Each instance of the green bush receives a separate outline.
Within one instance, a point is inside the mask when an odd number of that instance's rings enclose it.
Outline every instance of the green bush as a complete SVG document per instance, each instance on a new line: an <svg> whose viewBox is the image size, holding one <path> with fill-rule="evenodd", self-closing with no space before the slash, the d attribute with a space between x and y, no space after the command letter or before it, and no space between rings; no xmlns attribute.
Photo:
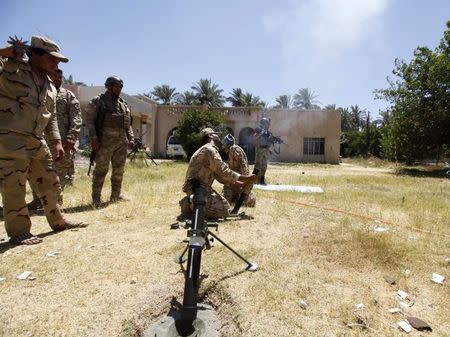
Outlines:
<svg viewBox="0 0 450 337"><path fill-rule="evenodd" d="M174 133L176 138L177 138L185 151L187 155L187 160L189 160L197 149L201 146L201 137L200 132L203 128L210 127L217 131L224 132L225 128L223 117L217 113L209 110L204 111L192 109L185 112L178 123L178 126Z"/></svg>

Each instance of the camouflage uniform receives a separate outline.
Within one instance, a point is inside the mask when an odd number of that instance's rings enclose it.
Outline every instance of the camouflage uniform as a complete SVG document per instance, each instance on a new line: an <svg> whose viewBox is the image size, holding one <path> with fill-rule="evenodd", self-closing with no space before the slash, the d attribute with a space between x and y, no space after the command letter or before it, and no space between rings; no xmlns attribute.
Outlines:
<svg viewBox="0 0 450 337"><path fill-rule="evenodd" d="M108 171L110 161L112 166L111 183L111 200L118 200L120 196L123 177L127 154L128 141L133 141L133 133L131 125L131 113L125 101L119 97L115 97L111 92L107 91L106 92L94 98L89 104L86 113L86 125L90 139L97 139L101 145L99 150L95 157L95 168L93 172L92 187L92 197L94 202L99 202L105 177Z"/></svg>
<svg viewBox="0 0 450 337"><path fill-rule="evenodd" d="M211 187L215 179L224 184L231 184L235 182L239 179L240 175L229 168L222 160L218 151L217 147L210 143L207 143L197 150L192 157L190 161L183 186L183 191L188 195L180 201L181 210L183 215L188 215L192 208L190 207L188 198L193 192L191 184L189 182L190 179L198 179L200 183L206 190L207 195L205 209L205 216L209 218L224 218L229 216L229 210L230 206L226 199L224 198Z"/></svg>
<svg viewBox="0 0 450 337"><path fill-rule="evenodd" d="M267 168L268 157L270 150L269 151L271 143L270 138L270 132L267 131L259 127L255 128L255 145L256 149L255 154L255 164L254 169L258 171L258 183L265 183L264 179Z"/></svg>
<svg viewBox="0 0 450 337"><path fill-rule="evenodd" d="M74 94L70 91L64 88L60 87L58 91L56 106L57 118L60 135L62 140L66 139L70 139L76 142L79 136L82 122L80 105ZM60 161L55 162L55 168L60 179L62 190L67 182L67 177L72 171L74 164L74 150L65 152L64 158Z"/></svg>
<svg viewBox="0 0 450 337"><path fill-rule="evenodd" d="M242 175L248 175L250 174L247 157L244 151L240 146L236 145L230 146L227 154L229 159L228 161L228 165L230 169ZM242 189L235 187L224 185L223 192L224 197L230 203L235 203L239 197ZM249 207L255 207L256 198L253 192L250 193L245 200L243 205Z"/></svg>
<svg viewBox="0 0 450 337"><path fill-rule="evenodd" d="M3 201L5 226L8 236L13 237L30 232L31 224L27 206L25 201L27 176L38 186L36 191L44 207L44 212L51 227L56 228L65 224L57 199L60 188L59 179L53 167L52 158L48 145L44 138L44 130L50 140L60 140L55 110L55 104L57 92L49 77L41 89L36 85L30 65L25 62L12 59L0 58L0 187Z"/></svg>
<svg viewBox="0 0 450 337"><path fill-rule="evenodd" d="M78 139L81 127L81 112L80 105L74 94L70 91L61 87L60 87L58 91L56 103L56 112L59 132L62 140L67 139L72 139L75 143ZM66 149L63 159L59 161L54 161L54 167L59 178L62 192L63 191L68 179L66 176L68 176L74 164L74 150L67 151ZM58 202L61 206L63 203L63 197L62 193L58 197ZM50 148L53 157L55 157L54 148ZM35 185L31 182L33 192L35 189Z"/></svg>

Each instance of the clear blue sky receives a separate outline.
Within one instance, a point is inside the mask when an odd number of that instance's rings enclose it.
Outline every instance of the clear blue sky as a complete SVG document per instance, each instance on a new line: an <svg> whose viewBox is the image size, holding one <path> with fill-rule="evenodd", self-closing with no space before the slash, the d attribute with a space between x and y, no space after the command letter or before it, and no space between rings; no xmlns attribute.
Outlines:
<svg viewBox="0 0 450 337"><path fill-rule="evenodd" d="M45 35L58 42L64 54L70 58L70 63L60 65L66 75L72 74L75 80L101 86L108 75L116 74L125 80L124 91L130 94L149 92L157 85L168 84L181 92L190 89L192 84L202 78L210 78L228 95L231 90L238 87L259 96L270 105L275 104L275 98L282 94L295 94L299 88L308 87L315 91L322 103L346 107L357 104L375 114L386 105L383 101L374 100L373 89L387 87L386 77L391 75L395 58L410 60L414 49L420 44L434 49L443 35L446 21L450 19L450 0L257 0L232 0L228 1L194 0L162 1L158 0L96 1L0 0L0 37L6 45L7 36L15 34L29 39L31 35Z"/></svg>

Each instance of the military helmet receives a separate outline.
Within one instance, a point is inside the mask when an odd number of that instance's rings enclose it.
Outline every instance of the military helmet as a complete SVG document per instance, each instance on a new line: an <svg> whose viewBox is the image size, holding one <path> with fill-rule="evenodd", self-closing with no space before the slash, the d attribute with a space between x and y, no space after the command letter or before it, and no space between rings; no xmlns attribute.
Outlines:
<svg viewBox="0 0 450 337"><path fill-rule="evenodd" d="M114 84L119 85L122 87L123 87L123 81L119 77L114 75L107 78L105 82L105 87L108 87Z"/></svg>
<svg viewBox="0 0 450 337"><path fill-rule="evenodd" d="M270 119L266 117L264 117L260 120L260 124L263 129L268 130L270 125Z"/></svg>
<svg viewBox="0 0 450 337"><path fill-rule="evenodd" d="M235 139L231 134L227 134L224 138L222 142L224 146L229 147L230 147L235 144Z"/></svg>

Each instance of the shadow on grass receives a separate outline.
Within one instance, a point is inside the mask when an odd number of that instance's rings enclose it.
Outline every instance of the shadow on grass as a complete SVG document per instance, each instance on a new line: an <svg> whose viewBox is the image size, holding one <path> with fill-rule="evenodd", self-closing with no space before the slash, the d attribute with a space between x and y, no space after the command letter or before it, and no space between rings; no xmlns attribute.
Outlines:
<svg viewBox="0 0 450 337"><path fill-rule="evenodd" d="M402 168L399 170L394 174L399 175L403 175L415 177L439 178L450 178L449 173L447 173L448 169L447 168L441 169L434 169L414 168Z"/></svg>
<svg viewBox="0 0 450 337"><path fill-rule="evenodd" d="M20 245L10 243L9 241L4 241L0 242L0 254L1 254L7 251L12 248L20 246ZM64 231L64 230L54 231L55 230L50 230L50 231L42 233L35 235L36 237L43 238L49 237L60 233ZM87 224L85 227L81 227L72 229L66 229L65 231L71 230L77 230L87 227ZM24 246L34 246L32 245L21 245Z"/></svg>

